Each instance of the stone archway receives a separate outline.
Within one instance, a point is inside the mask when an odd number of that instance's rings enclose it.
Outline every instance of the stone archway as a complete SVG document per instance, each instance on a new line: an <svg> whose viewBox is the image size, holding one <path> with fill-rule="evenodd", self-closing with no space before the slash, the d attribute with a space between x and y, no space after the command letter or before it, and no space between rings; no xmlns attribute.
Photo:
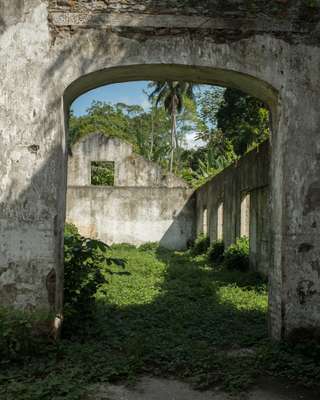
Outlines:
<svg viewBox="0 0 320 400"><path fill-rule="evenodd" d="M239 88L265 101L271 109L273 126L271 182L272 190L272 245L270 283L270 323L272 337L279 338L300 327L312 328L320 325L319 306L320 302L319 255L320 236L319 193L319 145L317 136L320 119L317 106L320 90L318 71L320 63L320 52L312 37L312 26L297 31L290 18L284 23L264 20L263 13L257 14L254 20L241 20L240 27L221 12L217 17L209 15L204 8L196 8L193 15L168 14L159 8L157 15L151 8L138 15L135 7L115 15L106 10L87 9L83 1L71 2L76 9L70 9L69 2L50 1L49 6L40 0L23 5L23 13L4 15L4 30L0 37L1 58L0 65L1 74L6 77L0 84L2 114L0 130L7 134L0 138L5 160L1 162L0 233L3 239L0 260L0 298L3 303L17 307L35 309L49 307L46 280L54 267L57 279L56 310L60 312L62 305L62 228L64 223L66 183L65 116L69 102L85 91L106 83L145 79L182 79L205 83L212 83Z"/></svg>
<svg viewBox="0 0 320 400"><path fill-rule="evenodd" d="M64 94L64 99L65 115L67 119L69 106L72 102L76 98L87 91L100 86L115 83L142 80L185 80L200 83L214 84L229 87L235 87L263 100L269 107L272 117L272 121L277 121L278 107L278 92L268 83L251 76L231 70L221 69L191 65L163 64L141 64L137 65L132 65L120 66L102 69L85 75L77 79L69 85ZM270 296L270 315L272 312L273 300ZM278 135L274 124L274 136Z"/></svg>

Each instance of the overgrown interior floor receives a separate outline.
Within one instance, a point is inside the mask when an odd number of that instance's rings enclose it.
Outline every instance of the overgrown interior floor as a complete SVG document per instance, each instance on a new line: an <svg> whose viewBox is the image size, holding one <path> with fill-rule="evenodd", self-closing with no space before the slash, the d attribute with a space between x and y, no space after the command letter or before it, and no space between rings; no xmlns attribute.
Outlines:
<svg viewBox="0 0 320 400"><path fill-rule="evenodd" d="M111 266L114 274L108 277L108 283L102 285L96 294L97 310L95 318L89 322L79 319L79 328L60 342L59 347L41 359L30 359L27 364L16 366L16 374L23 378L6 381L8 398L78 399L88 385L101 382L133 382L137 376L147 374L152 376L169 377L189 381L196 389L219 388L226 390L244 390L263 374L279 375L308 385L314 383L318 377L316 371L310 372L311 367L315 368L317 362L312 355L286 345L274 345L267 339L267 286L253 273L228 271L221 267L211 267L204 256L193 257L189 252L173 252L151 246L146 250L127 245L114 245L111 251L113 256L127 259L125 270ZM56 388L56 397L45 397L45 393L51 393ZM14 367L10 367L10 376L14 375ZM38 389L40 396L35 396Z"/></svg>

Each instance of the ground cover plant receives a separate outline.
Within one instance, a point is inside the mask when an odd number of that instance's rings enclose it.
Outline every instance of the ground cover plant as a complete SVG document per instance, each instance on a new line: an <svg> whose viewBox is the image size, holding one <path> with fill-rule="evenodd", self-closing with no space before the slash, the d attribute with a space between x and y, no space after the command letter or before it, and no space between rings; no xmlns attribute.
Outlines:
<svg viewBox="0 0 320 400"><path fill-rule="evenodd" d="M207 251L208 261L214 265L218 265L222 263L223 262L225 247L224 243L221 239L211 243L211 244Z"/></svg>
<svg viewBox="0 0 320 400"><path fill-rule="evenodd" d="M210 239L208 236L201 233L202 234L199 234L192 245L191 250L192 255L196 256L199 255L205 254L208 250L210 245Z"/></svg>
<svg viewBox="0 0 320 400"><path fill-rule="evenodd" d="M122 273L109 268L113 265L122 268L125 266L125 261L110 255L110 247L98 240L83 237L79 233L76 227L72 224L66 224L64 236L64 307L65 329L73 328L79 323L83 326L84 320L88 318L92 318L96 308L95 294L100 286L108 282L108 276L114 273Z"/></svg>
<svg viewBox="0 0 320 400"><path fill-rule="evenodd" d="M101 268L111 269L115 274L108 274L107 282L100 283L94 296L96 304L95 312L90 319L77 318L84 325L69 326L66 333L59 342L47 344L40 354L26 354L18 360L3 357L0 361L0 398L7 400L86 399L86 390L93 383L118 381L133 382L141 373L164 377L171 376L188 381L198 388L218 387L230 391L246 390L259 375L269 374L279 376L309 386L319 385L320 369L320 348L314 342L308 347L301 344L295 345L284 343L277 345L268 340L266 319L267 301L266 285L252 272L231 271L222 266L212 266L205 255L193 256L191 251L175 252L162 249L155 244L149 244L136 248L131 245L116 245L107 250L107 257L127 260L124 274L118 274L120 267L107 265Z"/></svg>
<svg viewBox="0 0 320 400"><path fill-rule="evenodd" d="M235 243L229 246L225 251L223 255L223 262L226 268L230 270L246 271L250 268L249 257L249 239L244 236L237 239Z"/></svg>

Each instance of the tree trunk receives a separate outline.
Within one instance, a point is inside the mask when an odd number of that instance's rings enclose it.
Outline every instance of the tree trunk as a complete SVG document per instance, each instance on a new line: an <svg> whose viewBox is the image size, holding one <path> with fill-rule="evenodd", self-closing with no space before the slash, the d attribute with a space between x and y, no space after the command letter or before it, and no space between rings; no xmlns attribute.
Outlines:
<svg viewBox="0 0 320 400"><path fill-rule="evenodd" d="M171 146L170 163L170 172L173 172L174 151L175 145L175 135L176 123L176 119L175 112L173 112L171 118L172 121L171 126Z"/></svg>
<svg viewBox="0 0 320 400"><path fill-rule="evenodd" d="M170 172L173 172L174 152L175 150L176 134L176 127L177 107L177 103L178 101L175 94L172 98L171 111L172 122L171 129L171 148L170 167Z"/></svg>
<svg viewBox="0 0 320 400"><path fill-rule="evenodd" d="M154 109L152 106L151 111L151 133L150 144L149 161L153 160L152 159L153 154L154 140Z"/></svg>

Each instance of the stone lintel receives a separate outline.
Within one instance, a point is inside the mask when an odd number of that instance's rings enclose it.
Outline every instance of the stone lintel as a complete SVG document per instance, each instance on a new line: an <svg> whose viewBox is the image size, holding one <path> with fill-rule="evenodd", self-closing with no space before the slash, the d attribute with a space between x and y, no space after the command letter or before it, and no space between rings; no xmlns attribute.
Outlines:
<svg viewBox="0 0 320 400"><path fill-rule="evenodd" d="M65 26L96 27L115 28L119 27L142 28L169 28L178 29L180 28L195 29L230 30L230 26L233 30L264 32L275 32L306 33L310 31L310 27L307 23L304 27L295 27L294 24L286 21L275 21L268 18L257 20L253 18L249 19L233 18L216 18L179 15L150 15L115 13L101 14L103 13L90 13L86 14L82 13L51 12L51 22L56 26L61 27Z"/></svg>

